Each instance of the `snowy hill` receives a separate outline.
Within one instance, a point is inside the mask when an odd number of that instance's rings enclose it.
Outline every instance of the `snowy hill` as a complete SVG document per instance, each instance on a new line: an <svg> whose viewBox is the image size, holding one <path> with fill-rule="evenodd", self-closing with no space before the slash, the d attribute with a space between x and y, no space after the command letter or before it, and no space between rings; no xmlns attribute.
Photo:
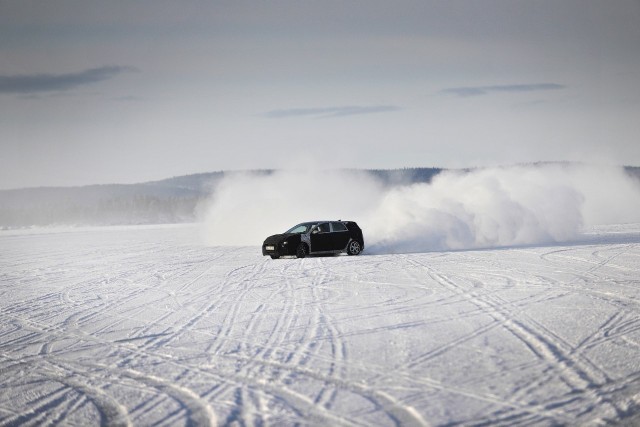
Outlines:
<svg viewBox="0 0 640 427"><path fill-rule="evenodd" d="M125 184L95 185L79 187L48 187L8 190L0 191L0 226L9 227L19 227L37 225L95 225L169 223L192 221L194 217L194 210L199 200L208 195L212 187L223 175L222 171L205 174L198 174L145 183L124 185Z"/></svg>

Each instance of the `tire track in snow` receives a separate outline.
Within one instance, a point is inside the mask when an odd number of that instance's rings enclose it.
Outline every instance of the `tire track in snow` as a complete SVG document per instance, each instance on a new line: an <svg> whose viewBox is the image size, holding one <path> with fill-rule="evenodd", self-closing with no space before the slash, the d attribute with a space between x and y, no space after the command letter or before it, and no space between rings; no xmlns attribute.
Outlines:
<svg viewBox="0 0 640 427"><path fill-rule="evenodd" d="M318 297L317 290L319 286L332 282L332 278L326 273L327 269L321 262L319 268L320 273L316 275L311 285L313 290L314 300L320 309L322 323L329 334L332 358L329 373L322 376L325 382L332 385L333 389L327 392L326 388L322 389L316 398L316 402L330 409L337 396L337 390L347 390L369 401L382 411L391 420L397 425L427 425L427 423L413 407L406 405L389 394L360 383L346 380L349 376L347 343L337 323L330 314L326 312L322 300ZM318 375L304 371L306 375Z"/></svg>
<svg viewBox="0 0 640 427"><path fill-rule="evenodd" d="M274 370L272 365L263 362L273 360L284 359L290 362L300 347L296 346L287 355L282 351L289 346L282 347L283 342L295 342L295 337L286 338L296 329L293 325L297 322L298 316L297 300L293 288L293 283L286 278L281 285L258 307L262 308L256 311L245 329L242 341L251 345L242 344L237 353L231 353L231 355L238 354L239 364L236 368L236 374L255 379L257 381L266 381L280 387L284 387L282 372L286 372L279 368ZM262 392L258 393L250 387L243 386L236 389L235 396L238 407L227 422L237 421L246 422L251 419L255 422L261 423L266 421L256 417L260 408L267 405L262 399ZM264 320L272 321L272 325L266 339L260 345L256 352L250 350L256 346L256 340L252 335L256 326L262 324ZM277 298L281 298L285 303L285 308L278 310L279 314L275 319L266 319L263 315L265 305ZM284 275L287 265L283 265L280 275ZM225 390L217 390L218 394ZM279 398L277 394L271 398ZM251 402L255 402L252 409ZM307 328L303 328L305 333Z"/></svg>
<svg viewBox="0 0 640 427"><path fill-rule="evenodd" d="M316 275L313 279L311 284L312 294L316 309L316 328L315 337L323 340L325 332L329 335L329 341L331 349L331 360L329 369L326 375L331 378L348 378L348 367L347 369L348 358L347 346L343 335L339 329L335 321L325 308L325 304L318 295L318 287L326 284L329 280L325 268L320 264L322 274ZM336 398L338 390L334 387L331 391L323 386L313 402L330 410ZM313 345L312 349L320 349L320 345Z"/></svg>
<svg viewBox="0 0 640 427"><path fill-rule="evenodd" d="M260 326L268 320L265 314L265 306L268 302L260 304L259 309L254 312L244 331L238 350L238 354L246 354L247 358L235 368L236 374L251 378L256 378L276 383L280 380L279 374L265 371L265 365L255 361L263 359L268 360L274 357L281 351L280 346L296 319L294 314L297 302L290 282L285 280L281 285L275 287L271 294L265 300L271 301L280 296L285 303L279 311L279 315L274 319L266 338L261 341L256 351L252 350L256 347L256 327ZM267 406L262 393L257 393L250 387L242 386L235 390L237 408L224 423L228 424L238 421L244 424L266 424L262 416L262 408ZM263 264L262 272L267 264Z"/></svg>
<svg viewBox="0 0 640 427"><path fill-rule="evenodd" d="M338 390L356 395L370 402L395 423L414 425L426 425L426 423L413 408L407 407L385 393L374 390L357 383L352 383L340 377L341 373L337 367L343 366L346 358L346 350L339 339L340 333L334 329L328 316L323 321L313 323L315 332L310 332L307 326L298 331L298 335L287 338L287 330L276 325L292 325L291 321L280 318L270 334L269 348L277 349L292 348L278 357L268 357L277 354L270 351L244 356L242 352L230 353L225 356L240 361L240 369L236 370L236 375L242 375L243 383L251 385L248 391L236 390L236 397L245 406L255 389L269 393L273 398L289 400L293 398L298 406L303 404L307 411L312 410L316 417L332 420L330 424L353 424L358 422L331 413L331 399ZM320 321L322 312L318 307L322 300L318 293L318 288L332 279L326 275L322 258L310 258L294 265L301 274L297 275L298 279L292 279L290 271L287 280L290 284L303 282L306 286L296 288L296 292L313 291L313 305ZM287 381L295 381L299 376L321 382L324 386L313 401L307 396L300 401L287 385ZM312 337L324 338L328 335L331 352L327 374L310 370L303 365L316 360L326 362L325 358L318 359L321 346L312 344ZM235 417L251 417L253 412L245 408L236 410ZM283 310L284 318L292 320L288 310ZM225 391L218 388L215 396L220 396ZM248 368L261 375L247 374ZM311 276L307 273L311 269L318 273ZM271 386L264 388L264 381ZM256 369L254 365L261 365L261 369ZM263 377L264 372L272 377ZM254 381L260 382L257 388ZM286 343L284 347L279 343ZM309 282L308 277L313 277Z"/></svg>
<svg viewBox="0 0 640 427"><path fill-rule="evenodd" d="M570 269L575 275L574 279L565 284L570 285L581 279L587 281L590 279L601 279L594 273L598 270L610 265L613 260L627 253L632 249L638 248L636 244L626 244L624 245L617 245L610 247L605 250L598 250L596 246L590 246L592 251L590 256L596 260L590 260L583 257L568 255L585 249L573 247L555 250L541 254L540 259L550 264L555 265L560 264L563 270ZM583 264L587 264L587 269L580 269L574 266L575 263ZM604 251L609 252L616 251L612 255L606 256L599 256ZM635 273L635 270L631 270L627 268L615 267L628 271ZM559 258L562 260L560 263L552 258ZM567 265L566 260L573 261Z"/></svg>
<svg viewBox="0 0 640 427"><path fill-rule="evenodd" d="M222 347L228 343L235 326L237 317L245 297L253 289L251 278L261 273L264 269L264 262L257 265L258 270L255 265L239 267L232 270L227 273L223 282L217 290L223 290L233 286L236 292L224 291L219 298L215 299L193 315L176 330L167 337L160 337L147 341L140 349L144 351L151 348L159 349L179 340L184 334L193 332L199 323L213 312L227 306L226 314L220 332L214 335L214 339L209 342L206 353L215 356L222 351ZM252 268L251 276L243 276L238 280L234 278L237 272L245 269L248 267ZM204 272L180 288L184 290L191 286L198 280L203 277L206 272ZM242 284L243 288L239 296L237 293L237 287ZM228 391L224 387L219 391ZM207 272L213 267L207 268Z"/></svg>
<svg viewBox="0 0 640 427"><path fill-rule="evenodd" d="M84 396L93 403L101 418L100 424L111 427L127 427L132 426L126 408L102 390L78 379L78 372L73 371L65 375L54 364L50 367L41 365L51 362L47 360L38 360L38 369L34 372L32 364L21 360L9 368L2 368L3 376L15 370L26 371L32 376L61 384L74 391ZM60 417L60 410L56 410L65 401L61 399L46 399L32 406L26 413L18 414L4 421L9 425L25 425L29 423L39 424L49 417ZM41 358L37 356L30 360Z"/></svg>
<svg viewBox="0 0 640 427"><path fill-rule="evenodd" d="M144 349L153 348L158 349L178 341L187 333L193 333L198 325L204 319L208 317L213 313L225 306L229 299L233 301L233 293L226 290L227 287L238 284L229 279L235 270L227 273L223 282L216 290L222 291L213 300L198 310L191 310L190 306L196 304L206 298L207 300L211 299L211 288L205 292L197 294L187 301L179 303L180 311L190 313L191 316L176 329L175 324L171 324L162 334L153 334L152 337L143 344ZM196 277L181 285L177 292L171 294L175 298L182 292L188 289L204 277L216 264L215 262L224 255L221 255L211 260L211 264L203 271L196 274ZM149 335L151 329L163 319L176 315L176 311L167 311L158 321L148 324L140 333L142 336ZM220 337L219 333L216 337Z"/></svg>
<svg viewBox="0 0 640 427"><path fill-rule="evenodd" d="M123 377L137 380L162 392L181 403L194 425L215 425L215 416L213 411L197 394L186 388L177 386L159 377L146 375L140 372L120 366L115 369L107 365L91 364L86 361L79 363L72 363L57 356L47 353L29 357L29 362L38 361L36 374L52 381L57 381L85 395L93 402L100 412L102 419L101 424L112 426L127 426L131 425L126 409L102 390L88 384L104 381L104 371L111 372L110 385L118 385ZM32 321L25 320L27 326L34 329L44 335L50 335L50 339L54 341L56 333L62 333L68 337L71 331L48 327L42 328ZM114 347L114 342L99 339L90 335L84 334L77 330L77 339L102 343L109 347ZM89 366L100 371L96 377L91 370L78 368ZM140 354L139 350L128 346L122 347L132 352ZM33 370L32 363L20 362ZM52 368L42 368L43 363L51 364ZM156 356L149 353L141 353L148 357ZM22 364L18 363L13 369L20 368ZM2 367L1 372L8 371ZM64 375L61 370L68 371Z"/></svg>
<svg viewBox="0 0 640 427"><path fill-rule="evenodd" d="M517 313L505 308L511 304L503 299L496 299L495 295L477 292L468 293L467 288L461 286L451 279L454 275L450 274L444 275L431 267L423 266L433 273L433 277L437 279L442 285L457 292L466 293L471 297L471 301L485 309L487 314L497 320L515 337L522 342L570 387L569 398L560 396L556 401L545 402L543 409L551 408L556 409L573 403L577 400L591 400L590 407L594 407L606 400L607 395L601 395L596 391L610 380L600 368L577 356L569 345L560 339L537 322L528 317L528 323L518 320ZM531 385L515 393L513 401L517 402L532 391ZM513 411L508 411L508 420L512 422L519 418L525 418L532 414L525 407L525 413L513 415ZM546 379L542 377L532 386L541 386ZM535 412L540 412L540 406L535 406ZM497 420L505 416L501 412L499 417L493 419ZM613 403L614 411L620 411ZM415 259L411 261L422 264ZM547 375L553 375L549 370Z"/></svg>
<svg viewBox="0 0 640 427"><path fill-rule="evenodd" d="M484 334L498 327L506 325L506 321L495 320L449 342L429 351L398 366L391 370L380 367L378 373L369 381L374 384L379 381L403 378L409 383L425 388L446 392L490 403L499 407L519 411L528 409L527 404L504 400L489 394L483 394L458 387L452 386L427 378L415 376L415 369L429 360L442 355L460 345ZM559 411L539 407L538 412L550 418L559 419L563 418L563 414ZM486 312L485 308L481 307L475 310L456 317L456 319L473 317ZM458 293L454 298L459 299L464 295L464 299L469 299L475 296L476 292L472 291L464 292L458 289ZM449 301L452 297L445 297L435 301ZM445 320L452 320L455 318L448 318ZM419 264L422 269L425 265Z"/></svg>
<svg viewBox="0 0 640 427"><path fill-rule="evenodd" d="M629 341L627 337L631 335L640 332L640 319L636 316L630 313L623 311L618 311L611 316L595 333L583 339L576 347L576 351L585 352L617 339L621 339ZM633 342L634 347L640 347L640 341Z"/></svg>
<svg viewBox="0 0 640 427"><path fill-rule="evenodd" d="M246 328L242 329L244 335L237 337L233 336L237 328L237 319L248 295L254 290L257 277L263 276L268 261L262 261L261 263L240 267L232 270L226 274L225 283L222 288L233 285L236 290L241 283L243 287L240 293L227 293L229 302L221 299L216 300L213 305L228 307L220 331L214 340L208 344L207 353L215 359L225 355L223 348L228 344L237 343L238 348L231 351L252 352L251 348L255 347L255 337L251 337L255 327L261 323L261 314L264 309L264 304L260 305L253 314ZM263 406L260 396L242 386L234 392L239 407L234 410L234 417L240 416L252 418L261 412L257 410ZM252 358L263 357L273 351L276 346L273 339L280 327L276 325L266 343L260 346L259 351L252 356ZM216 399L230 392L230 387L224 384L217 387L207 397ZM246 376L251 376L252 362L248 362L241 366L236 368L236 374L241 372ZM274 297L283 291L284 286L280 286L273 291L270 297ZM248 405L255 401L258 409L251 409ZM238 274L243 271L251 267L250 273ZM261 422L258 417L254 422ZM252 343L249 348L246 343ZM227 422L232 422L228 418Z"/></svg>
<svg viewBox="0 0 640 427"><path fill-rule="evenodd" d="M72 336L77 336L80 341L96 342L99 344L105 345L116 348L125 348L125 351L134 352L137 350L130 348L134 347L135 341L128 341L126 346L122 347L114 342L107 340L93 339L96 337L87 336L81 333L76 328L64 327L57 331L67 337ZM192 320L186 324L190 327L185 327L183 331L187 331L191 327L195 326L198 321L198 315L190 319ZM146 355L145 357L155 357L155 354L146 352L142 352L137 354ZM294 401L296 400L303 401L305 399L296 398L295 395L289 393ZM89 323L97 318L95 316L87 319ZM125 297L131 298L133 294L129 289L129 293ZM235 327L237 327L235 320L231 322L228 322ZM41 329L41 333L46 333L45 328ZM229 284L235 284L234 281L229 280ZM47 354L48 349L41 351ZM237 298L233 300L238 302L239 305L240 303ZM246 275L243 280L249 279ZM73 318L71 323L76 323ZM37 335L36 333L29 340ZM119 350L118 353L122 353ZM246 381L240 383L246 383ZM54 331L55 329L50 330Z"/></svg>
<svg viewBox="0 0 640 427"><path fill-rule="evenodd" d="M14 426L36 426L47 424L55 425L69 416L73 411L86 402L86 396L79 394L72 396L73 390L60 383L60 387L50 391L41 391L36 395L30 396L23 399L28 402L29 410L24 412L14 409L16 405L13 399L0 403L0 425ZM41 377L30 381L22 379L21 386L36 385L42 388L46 380ZM10 373L11 368L6 371Z"/></svg>
<svg viewBox="0 0 640 427"><path fill-rule="evenodd" d="M474 389L457 388L447 379L440 382L420 376L419 366L401 371L390 365L376 364L377 357L366 363L347 358L348 352L341 360L338 352L336 359L329 349L339 347L338 342L355 343L350 339L360 333L371 333L373 340L385 336L386 326L365 330L358 327L350 328L360 319L383 319L387 316L399 316L393 326L417 328L417 332L432 330L439 322L446 326L458 319L472 320L476 316L482 316L486 307L469 305L469 309L460 310L461 317L454 317L449 314L462 306L457 304L476 297L474 293L487 296L487 304L505 305L504 310L505 315L515 317L527 326L530 320L524 314L529 314L535 319L539 319L534 312L527 312L527 308L535 304L553 303L555 297L581 292L580 278L570 286L562 287L562 281L557 280L559 276L553 271L548 272L546 281L541 279L515 285L538 286L534 295L520 297L517 289L509 293L501 293L514 284L509 282L509 271L505 269L503 284L499 274L490 274L502 265L480 253L478 262L470 266L464 264L469 257L466 253L450 255L452 261L460 264L462 270L450 270L455 265L442 259L443 267L437 270L457 283L463 289L472 291L464 298L452 292L445 293L453 298L444 309L426 321L419 318L419 310L432 308L436 312L440 306L438 298L425 298L421 302L408 300L406 296L418 293L395 291L387 285L375 290L368 290L366 295L361 291L369 285L363 283L391 277L394 272L405 272L404 265L388 257L358 257L357 264L351 259L312 259L283 264L273 263L278 267L285 265L295 268L302 265L298 274L290 269L285 272L292 281L283 289L282 274L271 268L251 277L251 270L256 267L247 267L234 273L224 285L226 290L221 292L221 283L208 284L204 277L187 287L183 293L178 293L178 300L173 300L178 279L192 280L202 267L190 262L169 263L163 274L168 270L178 275L164 275L169 281L157 283L163 288L153 289L154 281L162 276L150 277L147 270L143 275L133 274L137 269L157 269L156 263L140 263L140 257L113 266L114 269L131 271L135 283L115 282L101 284L98 277L92 278L69 295L80 307L64 311L65 302L56 302L53 298L60 298L58 290L64 287L65 278L44 268L33 276L56 278L56 283L28 282L33 290L19 286L16 278L9 279L12 292L5 292L6 297L17 304L5 304L0 312L1 323L0 332L0 351L4 350L10 355L40 354L44 358L61 358L69 361L69 370L64 373L86 369L76 366L76 362L93 358L104 361L116 371L130 369L149 375L162 375L165 380L187 388L220 411L221 420L226 420L227 411L238 409L232 398L235 390L245 391L240 405L248 409L246 418L240 416L239 420L279 424L293 424L310 420L309 423L338 425L365 424L364 418L373 414L374 423L399 423L400 416L392 419L382 407L385 402L392 408L411 402L395 396L413 396L408 398L420 401L416 408L429 411L430 403L447 406L447 394L452 393L485 401L488 408L496 406L501 410L489 413L480 411L478 413L489 417L464 420L458 415L436 418L438 423L455 422L472 425L492 422L499 425L550 423L569 423L580 421L606 422L608 415L611 422L623 422L637 415L640 378L630 369L628 360L623 371L627 373L623 379L611 374L612 379L598 388L589 399L580 399L579 393L555 393L551 386L547 389L544 383L533 389L539 395L548 391L553 398L512 402L507 399L500 403L500 397L485 393L473 394ZM591 350L602 348L608 351L615 351L614 341L625 345L634 350L639 325L635 319L639 301L632 287L640 283L632 277L633 267L627 271L613 266L613 264L633 266L628 260L636 256L623 253L608 264L592 271L593 275L588 277L590 287L606 281L607 288L584 289L584 295L621 310L619 315L603 318L601 327L590 335L581 337L581 341L570 345L567 340L560 341L562 351L574 351L572 358L581 363L583 357L587 359L585 369L589 369ZM112 379L113 386L103 390L128 408L130 420L134 423L146 415L156 415L163 424L178 423L188 421L184 407L175 410L172 402L176 402L166 391L126 376L117 374L95 375L91 372L85 380L94 386L103 387ZM57 419L72 423L73 415L66 416L64 411L84 410L93 405L88 398L66 386L52 381L45 383L58 385L68 391L63 400L59 401L60 394L46 397L48 402L55 402ZM179 339L171 342L169 346L143 345L146 340L155 343L165 338L155 334L163 328L173 333L193 319L215 299L221 303L183 331ZM268 303L273 294L279 299L288 292L289 286L297 293L293 296L297 299L288 315L289 324L285 318L280 320L282 328L275 330L274 323L279 312L274 311L283 306ZM374 396L373 410L346 408L343 398L349 399L351 394L354 400L377 391L387 392L387 396ZM577 269L574 276L597 264L586 265L577 261L581 255L600 262L611 253L596 251L582 254L578 251L572 254L577 260L565 259L565 263L586 267ZM241 282L243 277L251 279L253 287L245 295L236 315L230 317L228 310L246 285ZM113 301L112 310L104 310L100 316L86 317L88 307L102 307L106 300L92 299L92 294L108 297ZM264 351L263 357L248 362L239 360L258 350L265 341L269 343L270 351ZM148 395L142 403L132 407L126 396L137 390ZM490 289L474 288L473 280L482 282L483 278L495 284L494 279L500 281L500 287ZM203 392L208 387L226 388L220 399L212 399ZM223 337L212 325L222 325L224 318L233 321L228 334ZM201 350L209 343L220 344L220 351L205 358ZM561 367L548 367L543 380L554 381ZM76 313L75 325L71 323L58 330L61 319ZM240 256L232 259L223 257L220 261L223 266L243 262ZM21 322L36 320L40 330L31 331L28 326L20 327ZM531 277L531 271L539 268L533 263L531 269L517 272L518 276L512 278ZM553 334L563 330L548 326L555 324L543 321L550 335L550 340L556 339ZM139 293L135 300L128 300L136 287L146 286L147 291ZM18 378L13 377L0 380L0 385L15 385ZM370 306L365 309L357 299L358 295L352 289L360 289L360 295ZM128 365L119 368L116 364L128 355L132 355ZM32 394L36 389L37 385L26 384L20 389ZM358 274L342 273L341 269L345 271L361 271L360 267L369 271L360 278ZM434 400L416 398L419 393L428 391ZM156 306L159 300L173 305L158 311ZM388 298L370 298L375 292L384 293L389 291ZM6 307L16 308L10 316L4 316L1 312ZM621 295L616 295L617 289L612 287L611 282L620 288L626 286ZM615 401L617 412L609 408L608 400ZM331 397L332 392L338 392L338 400L332 404ZM224 277L216 272L211 276L219 282ZM15 300L14 296L18 291L24 302ZM330 325L335 325L335 337L331 337ZM319 281L313 288L306 287L313 280ZM415 323L406 318L416 312ZM489 336L494 336L495 328L484 332ZM239 345L243 352L229 353ZM247 369L236 372L235 367L245 365ZM343 281L348 284L342 291L338 290ZM42 293L34 288L35 284L42 285ZM599 365L605 373L609 363ZM544 359L538 359L537 364L544 367ZM419 273L419 266L407 269ZM149 310L143 306L146 298L149 302ZM29 303L37 298L37 302L30 309ZM48 260L48 264L55 267L55 260ZM179 307L178 302L185 302L187 307ZM497 328L505 327L494 319ZM25 406L19 405L20 413L24 413ZM448 275L447 271L453 271L459 275ZM366 382L360 382L355 378L366 378ZM486 274L481 273L484 268L491 271ZM103 284L109 290L106 294L102 288ZM546 263L545 268L553 270L552 266ZM532 332L539 332L534 323ZM430 390L442 391L440 396ZM305 386L297 386L296 381L300 381ZM0 367L8 364L0 360ZM375 321L372 326L385 322ZM181 270L191 272L180 275ZM46 417L36 419L51 421ZM597 407L589 406L596 401ZM376 263L381 272L376 272ZM508 386L508 381L499 385ZM592 393L591 389L581 393ZM495 253L488 250L490 257ZM205 303L195 305L199 300ZM532 365L524 365L527 370ZM322 344L312 345L314 341ZM323 277L320 272L328 273ZM335 368L329 368L333 362ZM260 334L259 339L253 334ZM410 424L410 417L405 423Z"/></svg>
<svg viewBox="0 0 640 427"><path fill-rule="evenodd" d="M234 341L231 337L239 315L241 306L252 289L253 285L252 279L265 270L265 261L259 264L258 271L253 273L247 277L242 276L238 279L231 278L241 270L251 266L253 272L256 268L256 264L236 268L227 273L221 288L224 289L230 286L236 287L233 292L229 292L225 294L226 298L220 298L216 301L218 306L226 308L226 313L219 332L207 346L206 353L213 356L223 353L223 347L227 344ZM237 286L243 285L238 294Z"/></svg>
<svg viewBox="0 0 640 427"><path fill-rule="evenodd" d="M318 335L319 324L314 321L298 327L300 309L296 295L300 291L308 293L308 287L294 289L294 281L285 275L284 286L278 287L276 292L269 297L267 301L277 296L283 298L286 303L284 309L279 310L279 316L275 319L266 340L261 345L256 353L241 352L230 354L226 357L234 357L241 363L236 369L236 374L262 382L267 381L275 387L270 390L273 399L280 399L278 390L291 397L291 392L285 384L295 381L296 372L288 368L292 366L302 366L314 357L310 350L318 346L310 345L311 337ZM239 418L244 423L247 418L256 420L256 410L266 405L261 399L262 387L257 389L242 387L235 392L240 408L235 413L234 418L226 420L230 422ZM252 320L246 329L246 335L253 333L253 328L263 320L258 316L252 316ZM290 267L297 264L290 263L283 266L280 274L287 274ZM324 410L319 412L323 417L327 417L329 413ZM249 402L257 402L254 408L248 408ZM316 332L310 333L309 326L315 326ZM255 346L255 339L244 339ZM338 418L331 417L334 424ZM306 260L307 264L313 260ZM261 393L255 393L259 389Z"/></svg>

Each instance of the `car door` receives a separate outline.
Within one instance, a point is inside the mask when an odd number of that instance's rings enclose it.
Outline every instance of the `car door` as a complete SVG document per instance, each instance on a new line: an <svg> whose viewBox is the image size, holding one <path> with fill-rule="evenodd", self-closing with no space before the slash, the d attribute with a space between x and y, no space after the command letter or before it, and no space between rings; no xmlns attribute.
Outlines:
<svg viewBox="0 0 640 427"><path fill-rule="evenodd" d="M346 226L341 222L330 222L331 230L332 244L333 250L341 250L346 247L350 237L350 234Z"/></svg>
<svg viewBox="0 0 640 427"><path fill-rule="evenodd" d="M311 252L320 252L331 251L333 246L332 237L330 226L328 222L318 224L311 232L310 238L311 248Z"/></svg>

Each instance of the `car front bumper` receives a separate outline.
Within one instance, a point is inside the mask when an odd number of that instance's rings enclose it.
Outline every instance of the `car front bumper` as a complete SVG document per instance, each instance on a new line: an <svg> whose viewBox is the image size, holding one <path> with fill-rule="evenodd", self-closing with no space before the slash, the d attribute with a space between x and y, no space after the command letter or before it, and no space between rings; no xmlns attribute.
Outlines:
<svg viewBox="0 0 640 427"><path fill-rule="evenodd" d="M289 247L292 246L284 242L280 242L278 243L264 243L262 246L262 252L263 256L271 256L273 255L278 256L282 256L295 255L295 249ZM293 253L290 251L294 251Z"/></svg>
<svg viewBox="0 0 640 427"><path fill-rule="evenodd" d="M280 256L281 255L278 250L278 245L268 244L263 244L262 247L262 252L263 256L272 255Z"/></svg>

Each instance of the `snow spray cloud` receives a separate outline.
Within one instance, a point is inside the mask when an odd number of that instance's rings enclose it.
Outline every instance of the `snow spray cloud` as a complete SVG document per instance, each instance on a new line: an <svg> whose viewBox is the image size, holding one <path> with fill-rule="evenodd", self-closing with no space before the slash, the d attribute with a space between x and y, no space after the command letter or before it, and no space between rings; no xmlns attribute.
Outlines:
<svg viewBox="0 0 640 427"><path fill-rule="evenodd" d="M640 183L617 167L552 164L479 169L470 171L446 171L438 175L429 183L386 186L366 172L342 171L283 171L270 174L235 174L225 177L215 189L212 198L200 207L203 233L209 245L259 245L267 235L279 233L300 222L323 219L348 219L357 221L364 230L366 253L395 253L496 247L568 241L577 237L585 226L610 223L640 222Z"/></svg>
<svg viewBox="0 0 640 427"><path fill-rule="evenodd" d="M450 171L438 175L431 184L420 184L393 189L385 194L371 218L370 227L377 233L372 248L374 252L411 252L429 250L483 248L567 241L576 238L585 226L600 223L627 222L640 220L640 185L624 174L623 168L606 168L572 165L534 166L480 169L469 172Z"/></svg>
<svg viewBox="0 0 640 427"><path fill-rule="evenodd" d="M204 234L208 244L219 245L260 245L265 237L285 231L300 222L325 219L355 219L374 209L379 197L384 191L381 185L364 172L308 171L279 171L268 175L262 174L240 173L229 174L214 188L212 198L199 208L201 220L204 226Z"/></svg>

